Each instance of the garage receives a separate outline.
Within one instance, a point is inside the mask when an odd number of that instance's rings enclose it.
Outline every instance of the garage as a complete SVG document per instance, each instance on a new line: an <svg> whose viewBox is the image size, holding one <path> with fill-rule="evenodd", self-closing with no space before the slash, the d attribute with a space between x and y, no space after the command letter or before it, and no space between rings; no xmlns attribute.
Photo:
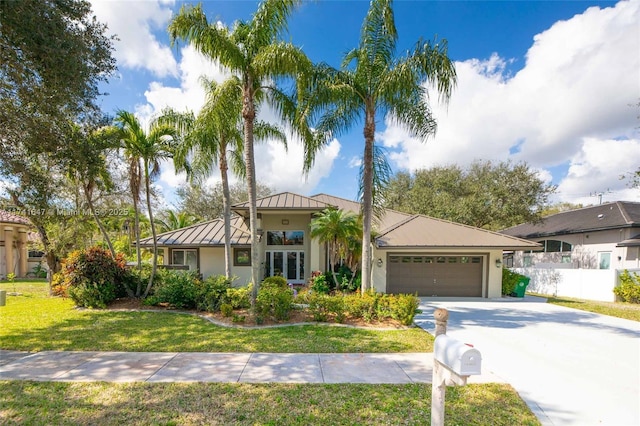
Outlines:
<svg viewBox="0 0 640 426"><path fill-rule="evenodd" d="M457 255L392 254L388 256L387 281L387 293L407 293L427 297L483 297L483 256Z"/></svg>

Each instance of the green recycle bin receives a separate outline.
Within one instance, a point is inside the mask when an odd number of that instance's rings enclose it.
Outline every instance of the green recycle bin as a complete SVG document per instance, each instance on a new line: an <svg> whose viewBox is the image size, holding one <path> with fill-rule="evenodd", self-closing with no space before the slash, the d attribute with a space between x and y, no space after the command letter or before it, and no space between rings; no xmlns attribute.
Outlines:
<svg viewBox="0 0 640 426"><path fill-rule="evenodd" d="M525 295L526 288L528 285L530 281L530 277L524 277L520 278L516 284L514 291L511 295L513 297L523 298Z"/></svg>

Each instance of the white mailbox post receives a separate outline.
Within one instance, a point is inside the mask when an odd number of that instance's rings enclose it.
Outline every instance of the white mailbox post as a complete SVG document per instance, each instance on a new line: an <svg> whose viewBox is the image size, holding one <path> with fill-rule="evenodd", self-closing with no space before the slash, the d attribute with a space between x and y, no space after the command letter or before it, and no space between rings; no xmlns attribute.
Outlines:
<svg viewBox="0 0 640 426"><path fill-rule="evenodd" d="M462 386L466 385L467 379L470 375L477 375L481 374L481 353L476 349L469 345L452 338L443 333L436 336L434 344L434 365L433 370L431 424L433 426L444 426L444 419L446 386ZM448 319L448 312L445 321L444 331L446 332L446 319Z"/></svg>

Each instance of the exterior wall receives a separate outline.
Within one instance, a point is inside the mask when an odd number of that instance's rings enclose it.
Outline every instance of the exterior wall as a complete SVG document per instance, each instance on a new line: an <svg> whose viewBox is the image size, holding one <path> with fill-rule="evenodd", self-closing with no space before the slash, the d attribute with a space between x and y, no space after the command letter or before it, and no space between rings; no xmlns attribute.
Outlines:
<svg viewBox="0 0 640 426"><path fill-rule="evenodd" d="M292 251L297 250L304 251L304 282L308 281L312 271L320 269L320 251L318 241L312 241L310 235L310 229L311 213L268 213L262 212L262 218L261 225L264 233L260 244L261 276L265 275L265 251L272 250ZM304 240L302 245L277 245L271 246L267 245L267 231L304 231Z"/></svg>
<svg viewBox="0 0 640 426"><path fill-rule="evenodd" d="M531 256L533 267L563 269L598 269L598 252L611 252L611 269L640 268L640 261L638 247L615 247L618 243L637 234L637 229L620 229L618 230L609 230L534 239L538 242L548 239L562 241L573 245L571 253L567 252L546 253L538 252L530 253L518 252L514 253L514 260L513 267L520 268L525 267L524 256ZM562 263L562 255L571 255L571 263Z"/></svg>
<svg viewBox="0 0 640 426"><path fill-rule="evenodd" d="M533 292L553 296L568 297L592 300L614 302L615 296L612 291L618 280L618 272L614 269L605 270L593 269L564 269L542 268L513 268L514 271L529 277L531 280L527 288L527 292Z"/></svg>
<svg viewBox="0 0 640 426"><path fill-rule="evenodd" d="M28 228L24 225L12 223L0 223L0 278L5 278L8 273L13 273L18 277L25 277L29 271L28 266L27 232Z"/></svg>
<svg viewBox="0 0 640 426"><path fill-rule="evenodd" d="M417 250L381 250L374 247L372 255L373 259L372 274L372 284L375 291L385 293L387 288L387 255L394 253L403 253L438 254L451 254L475 256L483 256L483 297L490 298L500 298L502 285L502 265L496 267L496 260L502 261L502 250L495 250L480 252L475 252L467 250ZM379 267L378 258L383 261Z"/></svg>

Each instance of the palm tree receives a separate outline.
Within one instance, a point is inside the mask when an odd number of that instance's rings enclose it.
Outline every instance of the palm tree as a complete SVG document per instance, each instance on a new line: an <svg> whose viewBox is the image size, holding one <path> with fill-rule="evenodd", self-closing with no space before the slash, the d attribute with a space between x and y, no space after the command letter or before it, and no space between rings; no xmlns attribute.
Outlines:
<svg viewBox="0 0 640 426"><path fill-rule="evenodd" d="M159 232L161 233L179 229L187 227L196 224L199 220L198 218L185 212L179 212L177 213L172 210L167 210L162 212L160 218L156 218L156 225L160 226Z"/></svg>
<svg viewBox="0 0 640 426"><path fill-rule="evenodd" d="M329 258L329 268L333 276L334 282L338 283L336 272L337 263L349 258L350 244L354 236L359 235L359 225L358 216L354 213L332 208L328 208L319 213L311 222L311 238L318 238L321 243L327 243ZM356 272L353 272L354 277Z"/></svg>
<svg viewBox="0 0 640 426"><path fill-rule="evenodd" d="M425 140L436 132L436 125L429 106L425 81L434 86L443 101L448 101L456 82L455 66L447 55L447 41L435 42L418 41L414 49L398 59L395 52L397 37L391 0L372 0L362 27L359 46L345 54L340 71L325 65L317 66L313 81L313 95L307 99L309 109L323 112L316 127L322 133L332 131L339 134L349 130L355 122L362 120L364 124L364 148L362 178L363 252L362 257L362 292L370 289L371 247L370 243L373 211L374 153L374 141L376 129L376 120L385 115L393 122L403 126L414 136ZM311 151L305 158L308 168L312 163L315 151ZM314 150L318 149L322 145L315 145Z"/></svg>
<svg viewBox="0 0 640 426"><path fill-rule="evenodd" d="M161 124L156 120L151 122L149 133L145 132L137 118L132 113L120 110L116 116L115 123L120 129L120 138L130 163L130 169L138 173L141 169L145 184L147 208L152 235L153 248L152 269L148 284L142 297L146 297L150 291L157 268L157 249L156 232L151 201L151 180L160 173L160 161L171 157L172 148L169 143L178 137L174 128ZM135 295L140 296L140 287ZM137 228L140 223L136 223Z"/></svg>
<svg viewBox="0 0 640 426"><path fill-rule="evenodd" d="M186 170L191 179L198 179L209 177L213 172L213 166L218 165L221 177L225 242L225 275L230 279L232 262L231 245L231 199L228 174L229 166L228 154L230 157L231 169L236 176L245 177L245 169L243 161L242 97L240 80L235 75L221 84L202 78L207 94L207 101L196 119L191 113L182 114L167 110L161 120L165 123L176 127L183 135L183 143L178 147L174 160L177 171ZM282 141L286 145L286 136L278 127L259 121L254 126L255 137L259 139L273 138Z"/></svg>
<svg viewBox="0 0 640 426"><path fill-rule="evenodd" d="M259 286L259 269L260 261L257 231L256 192L256 182L254 158L254 126L259 107L264 102L270 104L303 140L310 143L313 137L311 130L306 126L306 118L296 106L296 102L275 84L283 78L297 78L298 93L302 93L306 83L305 77L309 75L313 66L302 50L291 44L278 39L281 33L285 30L288 17L301 0L264 0L258 7L250 21L236 21L231 29L221 27L215 22L209 23L200 6L182 7L179 13L169 25L169 31L172 42L179 38L191 43L201 53L218 62L230 72L238 76L241 82L244 141L244 158L248 190L252 256L252 305L254 305Z"/></svg>

